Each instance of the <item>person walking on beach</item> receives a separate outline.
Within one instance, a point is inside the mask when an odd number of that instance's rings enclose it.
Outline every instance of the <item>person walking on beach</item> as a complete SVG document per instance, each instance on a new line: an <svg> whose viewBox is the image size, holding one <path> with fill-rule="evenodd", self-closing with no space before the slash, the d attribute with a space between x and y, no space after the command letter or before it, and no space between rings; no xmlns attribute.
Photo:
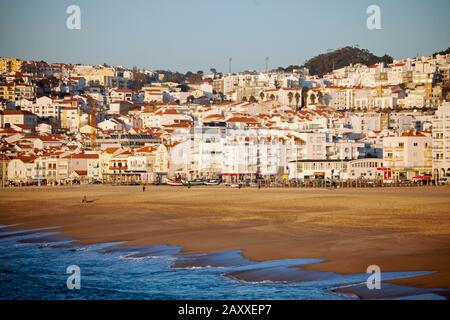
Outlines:
<svg viewBox="0 0 450 320"><path fill-rule="evenodd" d="M145 192L146 188L144 184L142 188L143 192Z"/></svg>
<svg viewBox="0 0 450 320"><path fill-rule="evenodd" d="M85 196L83 196L82 201L82 203L87 203L87 197Z"/></svg>

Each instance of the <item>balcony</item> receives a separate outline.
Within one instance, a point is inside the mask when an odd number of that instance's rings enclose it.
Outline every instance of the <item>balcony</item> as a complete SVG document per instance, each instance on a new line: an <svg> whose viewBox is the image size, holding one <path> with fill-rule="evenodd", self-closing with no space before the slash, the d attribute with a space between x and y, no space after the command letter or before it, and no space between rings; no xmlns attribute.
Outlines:
<svg viewBox="0 0 450 320"><path fill-rule="evenodd" d="M110 165L109 170L119 170L117 171L124 170L122 171L127 170L128 170L128 167L126 166L111 166Z"/></svg>

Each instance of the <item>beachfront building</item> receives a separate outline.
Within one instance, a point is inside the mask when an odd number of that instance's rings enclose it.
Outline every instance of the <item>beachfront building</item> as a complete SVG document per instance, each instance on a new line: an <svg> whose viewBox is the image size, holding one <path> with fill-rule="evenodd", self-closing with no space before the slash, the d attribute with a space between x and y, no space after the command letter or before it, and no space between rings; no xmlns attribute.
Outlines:
<svg viewBox="0 0 450 320"><path fill-rule="evenodd" d="M433 174L434 178L450 177L450 102L446 102L441 106L439 107L434 116L432 122L433 131L432 140L432 145L433 161L432 159Z"/></svg>
<svg viewBox="0 0 450 320"><path fill-rule="evenodd" d="M189 163L189 177L194 178L198 176L212 177L216 177L222 173L222 165L225 155L224 145L227 143L225 141L229 131L223 125L213 126L214 125L206 126L202 126L200 125L192 128L190 152L190 157L186 159Z"/></svg>
<svg viewBox="0 0 450 320"><path fill-rule="evenodd" d="M128 170L128 157L132 155L131 150L127 150L117 154L110 158L109 163L108 172L106 173L106 177L108 182L119 183L131 181L140 175L139 173L128 175L124 172Z"/></svg>
<svg viewBox="0 0 450 320"><path fill-rule="evenodd" d="M110 147L102 150L99 155L99 177L100 181L105 182L108 180L108 176L111 158L123 152L124 150L119 147Z"/></svg>
<svg viewBox="0 0 450 320"><path fill-rule="evenodd" d="M125 174L131 174L140 173L136 181L143 183L161 183L168 174L169 158L168 149L163 143L158 146L148 146L135 150L134 154L128 157L128 168L125 172Z"/></svg>
<svg viewBox="0 0 450 320"><path fill-rule="evenodd" d="M163 144L156 146L147 146L133 150L128 150L120 152L111 150L110 151L113 155L109 157L109 165L107 173L102 172L102 179L110 182L119 183L161 183L168 174L169 160L168 148ZM106 160L103 157L102 163Z"/></svg>
<svg viewBox="0 0 450 320"><path fill-rule="evenodd" d="M343 178L348 179L355 180L353 179L371 180L382 181L389 178L385 173L383 169L383 159L373 158L369 158L365 159L361 159L353 160L348 162L347 171Z"/></svg>
<svg viewBox="0 0 450 320"><path fill-rule="evenodd" d="M349 160L318 160L305 159L301 160L291 161L289 164L289 179L298 179L306 181L310 180L327 179L344 179L346 176Z"/></svg>
<svg viewBox="0 0 450 320"><path fill-rule="evenodd" d="M432 137L428 134L420 132L408 131L399 136L385 137L383 140L383 162L384 166L387 170L392 171L392 180L397 181L406 179L410 180L418 176L431 175L432 169Z"/></svg>
<svg viewBox="0 0 450 320"><path fill-rule="evenodd" d="M69 158L61 158L62 152L54 152L52 153L45 153L44 155L37 157L33 164L35 164L33 181L39 184L43 183L50 184L63 183L68 181L69 175Z"/></svg>
<svg viewBox="0 0 450 320"><path fill-rule="evenodd" d="M11 160L9 156L4 153L0 153L0 174L1 186L5 186L9 180L8 179L8 165L10 161Z"/></svg>
<svg viewBox="0 0 450 320"><path fill-rule="evenodd" d="M76 174L80 175L82 173L86 172L86 176L82 178L88 180L86 181L92 182L100 180L100 169L99 154L92 154L82 153L80 154L70 154L64 158L69 160L69 171L71 174L75 171L80 171Z"/></svg>
<svg viewBox="0 0 450 320"><path fill-rule="evenodd" d="M285 153L283 145L279 137L261 134L258 134L256 130L252 131L248 130L242 133L236 130L227 131L227 135L223 147L223 156L221 164L222 176L227 180L231 180L253 179L259 177L267 179L277 175L282 175L285 161L282 157Z"/></svg>
<svg viewBox="0 0 450 320"><path fill-rule="evenodd" d="M7 167L7 179L14 183L23 183L32 182L33 179L35 167L34 160L35 162L35 157L31 156L21 156L10 160Z"/></svg>
<svg viewBox="0 0 450 320"><path fill-rule="evenodd" d="M377 181L382 181L384 178L383 163L383 159L373 158L369 158L365 159L350 160L346 159L338 160L299 160L290 162L289 165L290 169L289 174L289 179L300 179L305 181L326 179L337 180L354 180Z"/></svg>

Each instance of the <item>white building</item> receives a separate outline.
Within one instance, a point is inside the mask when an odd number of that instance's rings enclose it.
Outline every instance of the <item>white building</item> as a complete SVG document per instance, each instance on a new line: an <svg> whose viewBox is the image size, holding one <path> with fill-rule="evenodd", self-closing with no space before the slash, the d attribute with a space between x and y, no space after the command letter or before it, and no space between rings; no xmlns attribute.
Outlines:
<svg viewBox="0 0 450 320"><path fill-rule="evenodd" d="M356 132L360 132L362 133L370 131L380 131L381 129L381 115L378 113L361 113L357 114L354 114L349 117L352 129Z"/></svg>
<svg viewBox="0 0 450 320"><path fill-rule="evenodd" d="M18 182L31 182L35 173L35 165L34 163L35 157L27 157L23 156L16 159L12 159L8 164L8 169L7 176L9 181Z"/></svg>
<svg viewBox="0 0 450 320"><path fill-rule="evenodd" d="M416 133L412 132L405 132L402 136L384 137L383 142L383 160L384 166L392 171L393 175L393 180L411 179L416 176L431 174L432 168L432 137L421 133Z"/></svg>
<svg viewBox="0 0 450 320"><path fill-rule="evenodd" d="M20 110L2 110L0 113L0 126L5 128L5 125L23 125L30 128L34 128L37 123L37 116L31 112Z"/></svg>
<svg viewBox="0 0 450 320"><path fill-rule="evenodd" d="M372 158L363 159L353 160L348 162L346 175L344 178L352 179L352 180L356 179L371 180L384 180L385 176L384 175L384 171L382 170L383 166L383 159Z"/></svg>
<svg viewBox="0 0 450 320"><path fill-rule="evenodd" d="M433 158L432 162L433 172L434 177L450 177L450 103L446 102L441 106L439 107L434 116L432 122L433 129L432 142L432 148Z"/></svg>

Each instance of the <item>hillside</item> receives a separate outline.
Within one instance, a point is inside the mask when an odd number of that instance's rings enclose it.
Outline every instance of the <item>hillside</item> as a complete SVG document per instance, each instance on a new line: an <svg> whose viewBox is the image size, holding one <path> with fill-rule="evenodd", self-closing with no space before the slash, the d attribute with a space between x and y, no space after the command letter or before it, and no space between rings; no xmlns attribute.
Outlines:
<svg viewBox="0 0 450 320"><path fill-rule="evenodd" d="M434 53L433 56L434 57L437 55L445 55L450 53L450 47L446 48L448 49L438 52Z"/></svg>
<svg viewBox="0 0 450 320"><path fill-rule="evenodd" d="M388 63L392 63L393 59L390 55L385 55L380 57L373 54L366 49L362 49L355 47L348 46L333 51L318 55L312 58L303 65L309 69L311 75L315 75L322 76L327 73L332 71L334 69L338 69L353 64L362 63L360 64L371 65L381 62Z"/></svg>

